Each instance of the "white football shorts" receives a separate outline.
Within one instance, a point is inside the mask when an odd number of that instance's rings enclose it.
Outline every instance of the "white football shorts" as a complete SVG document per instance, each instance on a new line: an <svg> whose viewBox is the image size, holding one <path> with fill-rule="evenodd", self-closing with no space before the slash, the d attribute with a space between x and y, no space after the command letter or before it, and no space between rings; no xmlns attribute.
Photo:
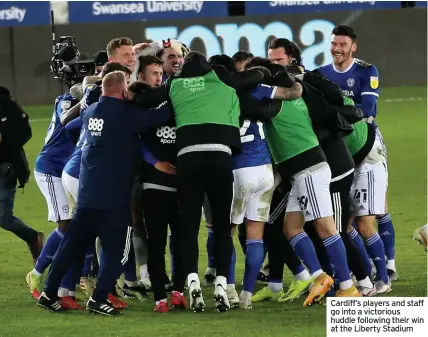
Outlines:
<svg viewBox="0 0 428 337"><path fill-rule="evenodd" d="M286 213L295 212L299 212L303 213L306 222L334 215L333 211L330 191L331 173L329 165L325 162L324 162L297 173L292 178L292 188L289 195Z"/></svg>
<svg viewBox="0 0 428 337"><path fill-rule="evenodd" d="M72 215L76 209L78 193L79 185L79 179L77 179L69 175L64 171L63 170L62 177L62 183L65 191L69 206L69 211L70 215Z"/></svg>
<svg viewBox="0 0 428 337"><path fill-rule="evenodd" d="M46 200L48 208L48 221L53 222L57 222L61 220L67 220L71 219L69 212L69 207L67 197L62 183L62 179L58 177L53 176L49 174L45 174L34 171L35 180L38 186Z"/></svg>
<svg viewBox="0 0 428 337"><path fill-rule="evenodd" d="M386 179L386 171L383 162L379 162L373 165L367 163L363 163L355 169L354 179L350 191L350 200L351 210L355 216L381 215L385 213L385 199L387 186Z"/></svg>
<svg viewBox="0 0 428 337"><path fill-rule="evenodd" d="M240 224L244 222L244 218L252 221L267 222L269 219L270 206L274 189L274 177L271 163L259 166L241 168L233 171L234 177L234 195L232 204L231 221L234 224Z"/></svg>

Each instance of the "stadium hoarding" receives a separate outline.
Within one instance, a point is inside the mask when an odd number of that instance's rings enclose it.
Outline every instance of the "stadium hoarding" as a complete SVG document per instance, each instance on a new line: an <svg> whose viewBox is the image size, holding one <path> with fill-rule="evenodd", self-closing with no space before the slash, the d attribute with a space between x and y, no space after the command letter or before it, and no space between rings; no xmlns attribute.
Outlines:
<svg viewBox="0 0 428 337"><path fill-rule="evenodd" d="M376 65L379 69L381 86L402 85L426 85L426 36L415 32L426 32L426 8L411 9L366 11L356 17L352 11L338 12L303 13L288 15L278 15L177 20L161 20L142 22L123 22L119 24L103 22L97 23L85 23L57 26L57 35L75 35L79 51L92 55L96 51L103 49L113 37L126 36L137 42L177 37L193 49L205 53L208 57L218 53L234 54L237 50L248 50L259 56L266 56L268 43L276 37L284 37L294 40L302 49L304 62L307 68L312 69L330 62L331 56L329 50L332 29L335 25L350 21L358 36L358 50L356 56ZM6 28L0 28L0 44L5 47L0 50L0 56L4 62L0 64L0 83L11 87L10 82L14 81L16 89L15 95L25 104L35 104L50 103L59 92L61 86L49 77L48 70L52 50L49 26L13 28L13 40L11 40ZM37 45L37 53L33 53L29 63L28 45ZM412 45L412 53L399 52L399 46ZM408 71L408 67L396 66L398 56L401 64L412 65L412 71ZM383 29L378 30L380 17Z"/></svg>
<svg viewBox="0 0 428 337"><path fill-rule="evenodd" d="M50 1L0 1L0 26L8 27L13 26L27 26L42 25L49 24L50 20Z"/></svg>
<svg viewBox="0 0 428 337"><path fill-rule="evenodd" d="M69 23L98 22L125 21L146 21L171 19L175 20L192 18L215 17L223 17L228 16L228 1L132 1L68 1Z"/></svg>
<svg viewBox="0 0 428 337"><path fill-rule="evenodd" d="M359 10L386 9L396 9L401 8L401 1L246 1L245 5L246 7L246 15L264 15L271 14L311 12L336 11L341 11L348 10L352 11Z"/></svg>

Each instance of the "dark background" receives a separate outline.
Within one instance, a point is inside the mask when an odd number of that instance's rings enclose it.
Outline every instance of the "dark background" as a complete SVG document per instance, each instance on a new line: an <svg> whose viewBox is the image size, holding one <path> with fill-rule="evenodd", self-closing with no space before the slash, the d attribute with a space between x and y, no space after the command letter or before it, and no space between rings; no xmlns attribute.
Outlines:
<svg viewBox="0 0 428 337"><path fill-rule="evenodd" d="M404 8L393 10L372 10L359 13L351 24L358 36L358 52L355 56L377 66L381 76L381 86L426 85L427 77L427 10L423 8ZM49 63L52 56L51 26L37 26L35 27L0 27L0 85L9 87L15 99L21 104L49 104L61 91L61 85L49 76ZM171 20L152 23L138 22L104 23L76 24L57 26L57 38L61 35L75 35L79 51L92 54L96 51L104 48L113 37L128 36L136 43L146 41L145 32L146 27L167 26L172 24ZM233 23L242 24L252 22L263 27L273 21L282 21L290 26L295 36L302 25L309 20L318 19L330 20L334 25L343 23L344 18L352 16L353 12L317 12L288 15L260 16L234 16L218 19L200 19L173 21L180 32L188 26L201 25L213 30L214 24L225 23ZM191 49L204 51L204 45L198 38L191 43ZM240 45L241 49L246 49L247 45L246 39L242 39ZM266 46L272 37L266 39Z"/></svg>

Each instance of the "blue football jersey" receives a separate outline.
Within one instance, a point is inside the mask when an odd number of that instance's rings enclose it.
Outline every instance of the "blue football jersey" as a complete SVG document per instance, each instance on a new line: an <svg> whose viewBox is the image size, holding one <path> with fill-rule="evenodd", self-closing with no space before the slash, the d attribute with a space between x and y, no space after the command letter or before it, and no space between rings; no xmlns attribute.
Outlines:
<svg viewBox="0 0 428 337"><path fill-rule="evenodd" d="M342 72L337 71L332 63L317 69L323 76L337 84L341 89L344 95L352 99L358 107L362 109L366 118L372 117L376 117L377 113L376 101L379 96L379 73L376 67L364 61L355 58L353 62L349 68ZM366 97L366 103L363 101Z"/></svg>
<svg viewBox="0 0 428 337"><path fill-rule="evenodd" d="M240 130L242 149L241 154L232 157L233 165L233 169L238 169L248 167L252 167L264 165L271 163L270 153L265 136L264 126L262 122L252 122L248 120L245 120Z"/></svg>
<svg viewBox="0 0 428 337"><path fill-rule="evenodd" d="M252 122L248 120L245 120L240 130L242 149L241 154L232 157L233 165L233 169L238 169L242 168L259 166L271 163L270 153L265 136L264 126L262 122ZM253 98L260 100L266 98L273 98L277 87L260 84L252 93Z"/></svg>
<svg viewBox="0 0 428 337"><path fill-rule="evenodd" d="M80 121L81 125L81 129L79 139L76 145L76 147L69 160L63 170L69 175L79 180L80 173L80 169L82 153L82 147L85 141L86 137L85 129L81 117L69 123L72 123L76 121ZM83 115L88 106L97 102L101 95L102 91L100 86L96 84L90 84L85 87L84 92L83 100L81 106L81 115Z"/></svg>
<svg viewBox="0 0 428 337"><path fill-rule="evenodd" d="M74 149L75 146L69 137L64 127L61 123L60 118L63 112L74 106L78 101L68 92L63 95L61 95L55 100L54 111L45 139L45 143L36 160L35 167L35 171L39 173L51 175L57 177L61 177L62 171Z"/></svg>
<svg viewBox="0 0 428 337"><path fill-rule="evenodd" d="M83 125L83 123L80 117L77 120L82 124L81 127L80 135L75 149L64 168L64 171L69 175L79 180L82 151L82 147L84 143L86 138L85 129Z"/></svg>

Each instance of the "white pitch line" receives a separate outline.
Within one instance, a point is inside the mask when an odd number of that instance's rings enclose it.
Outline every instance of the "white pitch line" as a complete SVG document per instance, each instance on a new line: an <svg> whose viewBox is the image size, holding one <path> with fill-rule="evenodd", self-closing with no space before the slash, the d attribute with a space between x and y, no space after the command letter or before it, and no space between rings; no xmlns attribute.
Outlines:
<svg viewBox="0 0 428 337"><path fill-rule="evenodd" d="M404 102L419 101L420 101L424 98L422 97L409 97L405 98L401 98L391 99L387 99L383 100L383 102L388 103Z"/></svg>

